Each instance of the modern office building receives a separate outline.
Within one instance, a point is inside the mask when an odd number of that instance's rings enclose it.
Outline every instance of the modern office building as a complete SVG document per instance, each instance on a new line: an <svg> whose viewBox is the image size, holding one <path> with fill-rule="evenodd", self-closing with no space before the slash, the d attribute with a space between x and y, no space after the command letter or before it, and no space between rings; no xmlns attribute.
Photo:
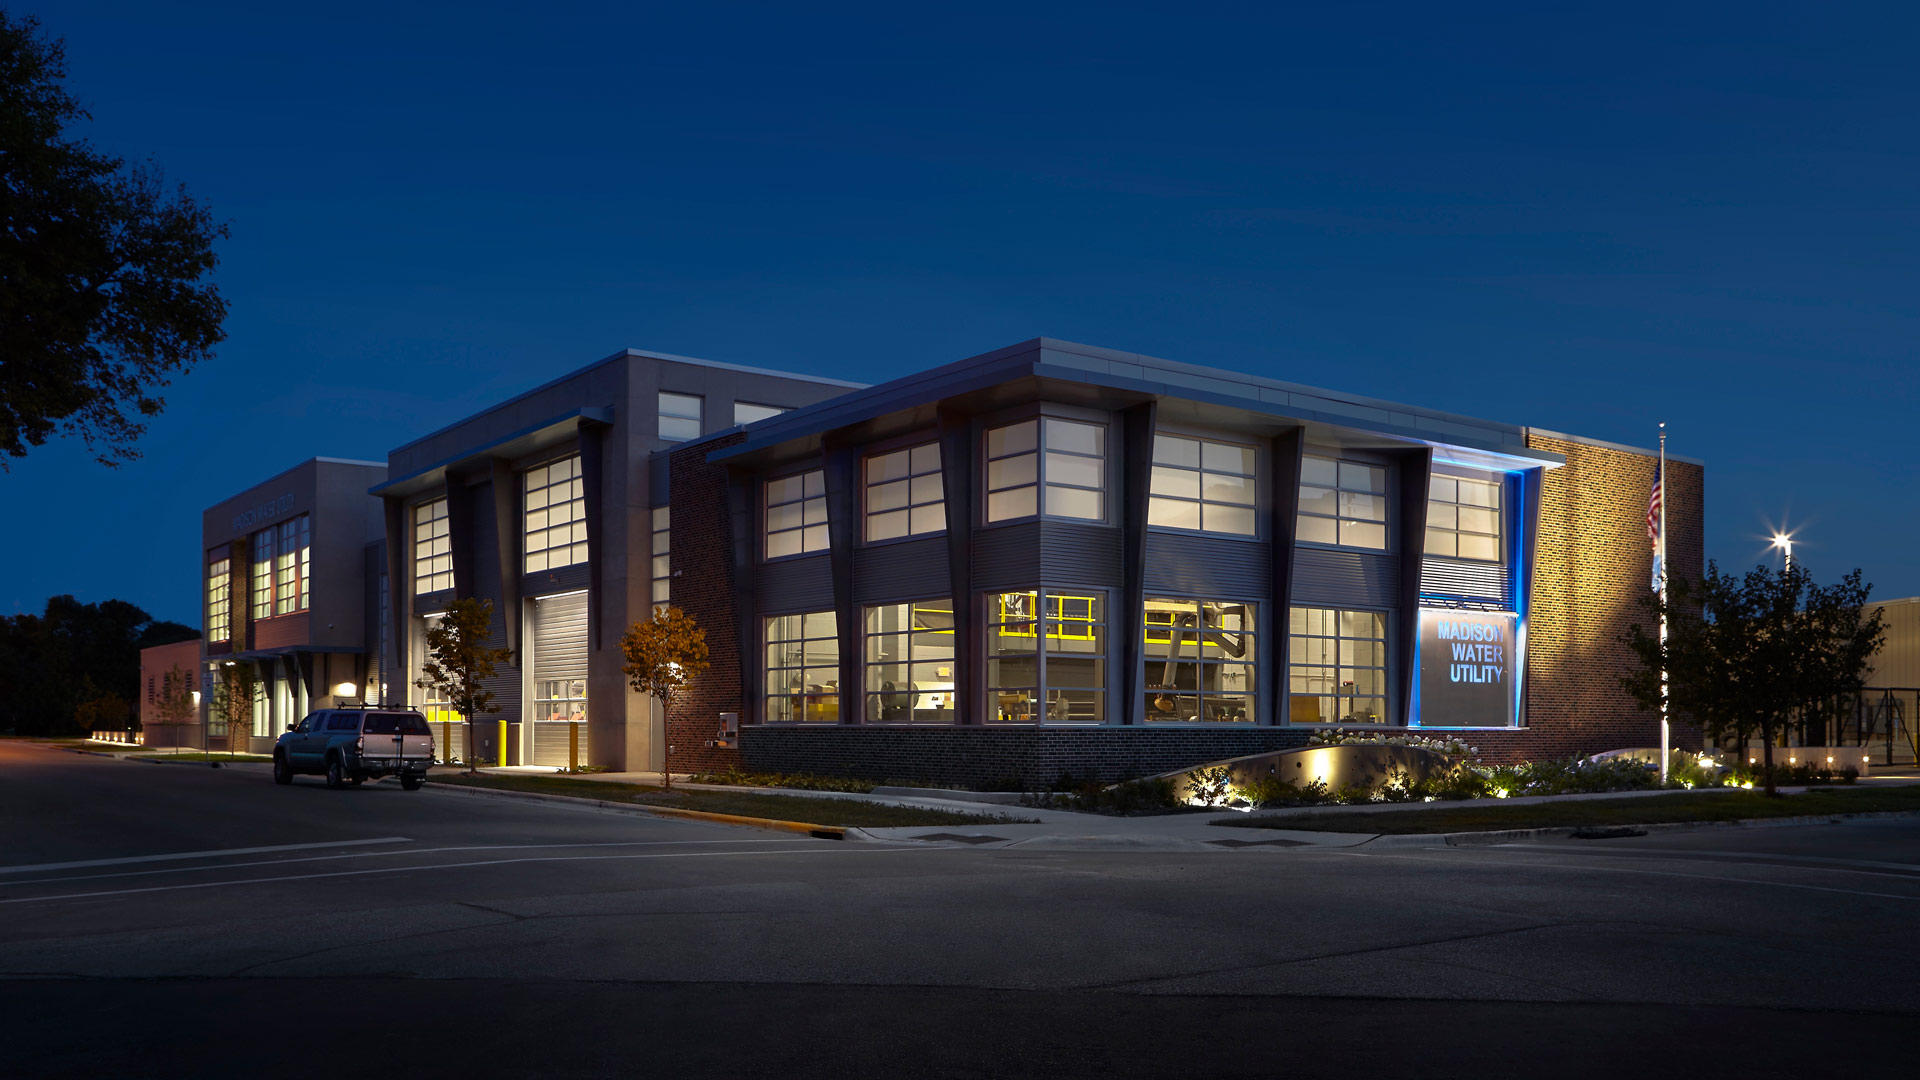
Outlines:
<svg viewBox="0 0 1920 1080"><path fill-rule="evenodd" d="M384 680L380 618L384 538L381 505L367 490L385 478L385 466L377 463L316 457L219 503L203 513L201 581L203 602L201 703L206 747L268 753L277 735L310 710L363 700ZM225 669L243 664L253 674L253 705L238 731L214 707Z"/></svg>
<svg viewBox="0 0 1920 1080"><path fill-rule="evenodd" d="M273 654L292 708L347 674L445 720L445 706L417 688L426 630L457 596L491 600L495 640L514 656L492 683L496 707L475 726L477 759L657 770L671 742L676 770L729 766L975 784L1149 774L1300 743L1325 727L1463 733L1494 761L1656 744L1659 722L1626 699L1617 681L1635 662L1618 638L1644 611L1651 561L1645 518L1657 461L1649 450L1042 338L874 386L628 350L400 447L360 491L379 501L381 525L358 539L366 552L384 532L385 649L368 629L350 661L252 624L246 656ZM623 678L620 635L665 601L691 612L707 631L712 663L666 719ZM1702 463L1671 456L1664 487L1673 573L1702 571ZM234 597L247 595L241 557L282 495L270 483L209 513L209 559L228 549ZM331 657L328 678L306 680L299 655ZM377 608L370 570L353 604ZM459 728L447 727L442 749L465 756ZM276 541L294 505L272 513Z"/></svg>
<svg viewBox="0 0 1920 1080"><path fill-rule="evenodd" d="M386 680L383 701L408 701L429 713L445 753L464 758L469 749L445 702L417 686L426 654L425 633L455 597L480 596L493 604L493 642L513 656L488 683L496 708L475 726L473 754L480 760L563 766L576 763L615 769L658 769L665 755L653 704L628 688L620 640L629 622L651 618L652 605L666 597L670 514L664 491L664 449L844 394L858 383L626 350L390 451L386 481L371 488L384 506L388 580L398 583L388 629L406 678Z"/></svg>

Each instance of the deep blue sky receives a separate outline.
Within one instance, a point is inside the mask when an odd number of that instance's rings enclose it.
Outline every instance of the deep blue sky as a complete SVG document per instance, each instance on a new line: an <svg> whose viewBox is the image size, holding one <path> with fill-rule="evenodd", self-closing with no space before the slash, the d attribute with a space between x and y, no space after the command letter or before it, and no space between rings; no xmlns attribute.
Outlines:
<svg viewBox="0 0 1920 1080"><path fill-rule="evenodd" d="M95 143L130 157L153 157L232 224L218 279L233 308L219 357L176 384L133 465L100 469L73 442L44 447L1 476L0 611L37 610L49 593L124 598L196 626L199 512L223 497L313 455L370 458L459 416L627 346L874 381L1042 334L1642 445L1669 419L1675 451L1708 461L1708 553L1736 567L1758 560L1769 521L1805 525L1798 553L1824 579L1860 565L1882 598L1920 593L1915 437L1920 239L1915 116L1920 116L1915 4L1561 5L1329 4L1165 7L893 4L823 13L810 5L328 5L5 2L67 40L72 89L93 108Z"/></svg>

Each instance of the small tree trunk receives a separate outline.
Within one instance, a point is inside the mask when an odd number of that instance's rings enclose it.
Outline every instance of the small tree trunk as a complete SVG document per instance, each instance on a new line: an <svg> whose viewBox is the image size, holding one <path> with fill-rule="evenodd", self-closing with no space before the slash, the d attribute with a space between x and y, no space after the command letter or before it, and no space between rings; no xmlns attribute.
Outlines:
<svg viewBox="0 0 1920 1080"><path fill-rule="evenodd" d="M663 787L666 791L671 789L671 758L672 746L670 732L670 695L662 694L663 736Z"/></svg>
<svg viewBox="0 0 1920 1080"><path fill-rule="evenodd" d="M1764 785L1763 789L1766 796L1772 797L1777 795L1776 787L1774 782L1772 744L1774 733L1773 724L1762 721L1761 729L1763 740L1762 757Z"/></svg>
<svg viewBox="0 0 1920 1080"><path fill-rule="evenodd" d="M476 733L471 715L464 716L466 731L466 743L464 756L466 765L466 775L471 776L477 775L477 770L475 752L475 741Z"/></svg>

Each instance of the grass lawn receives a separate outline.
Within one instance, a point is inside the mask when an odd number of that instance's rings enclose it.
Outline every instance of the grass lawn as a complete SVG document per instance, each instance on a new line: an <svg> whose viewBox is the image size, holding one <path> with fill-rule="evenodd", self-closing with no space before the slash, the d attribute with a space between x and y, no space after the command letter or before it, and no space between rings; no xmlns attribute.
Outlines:
<svg viewBox="0 0 1920 1080"><path fill-rule="evenodd" d="M1642 825L1687 822L1712 822L1831 814L1920 810L1920 784L1895 787L1822 788L1770 800L1759 792L1678 793L1622 800L1584 800L1544 804L1504 805L1498 800L1478 800L1432 809L1363 813L1273 817L1236 817L1212 822L1225 826L1349 833L1418 834L1565 827Z"/></svg>
<svg viewBox="0 0 1920 1080"><path fill-rule="evenodd" d="M817 798L748 792L724 792L678 788L670 791L654 786L556 776L522 775L481 775L470 777L457 768L435 768L430 774L431 783L582 797L715 813L801 822L822 826L869 827L1010 823L1032 819L885 805L851 799Z"/></svg>

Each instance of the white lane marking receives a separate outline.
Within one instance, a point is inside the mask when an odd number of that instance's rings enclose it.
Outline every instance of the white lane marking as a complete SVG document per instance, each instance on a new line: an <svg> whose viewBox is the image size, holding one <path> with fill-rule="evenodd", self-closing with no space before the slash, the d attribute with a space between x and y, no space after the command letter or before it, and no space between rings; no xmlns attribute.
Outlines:
<svg viewBox="0 0 1920 1080"><path fill-rule="evenodd" d="M1481 859L1469 861L1424 856L1394 855L1381 852L1365 852L1344 848L1327 848L1325 854L1367 858L1442 863L1458 867L1486 865L1543 868L1574 872L1611 873L1691 879L1713 882L1749 884L1915 902L1920 900L1920 895L1891 894L1795 883L1712 875L1588 865L1545 864L1533 861Z"/></svg>
<svg viewBox="0 0 1920 1080"><path fill-rule="evenodd" d="M618 861L652 859L734 856L826 854L865 854L935 852L955 850L922 846L848 849L837 846L833 848L808 848L797 851L750 851L700 852L522 858L345 871L151 887L0 900L0 905L94 898L136 894L355 876L365 876L433 870L535 863L590 861Z"/></svg>
<svg viewBox="0 0 1920 1080"><path fill-rule="evenodd" d="M612 842L453 846L421 849L411 848L240 863L229 863L100 874L37 878L4 882L5 887L52 883L64 883L167 874L208 872L266 866L278 867L308 862L464 851L589 848L606 847L807 843L809 838L787 838L629 842Z"/></svg>
<svg viewBox="0 0 1920 1080"><path fill-rule="evenodd" d="M106 859L0 867L0 874L51 871L167 861L225 857L286 851L410 842L412 838L398 837L268 846L174 853Z"/></svg>

